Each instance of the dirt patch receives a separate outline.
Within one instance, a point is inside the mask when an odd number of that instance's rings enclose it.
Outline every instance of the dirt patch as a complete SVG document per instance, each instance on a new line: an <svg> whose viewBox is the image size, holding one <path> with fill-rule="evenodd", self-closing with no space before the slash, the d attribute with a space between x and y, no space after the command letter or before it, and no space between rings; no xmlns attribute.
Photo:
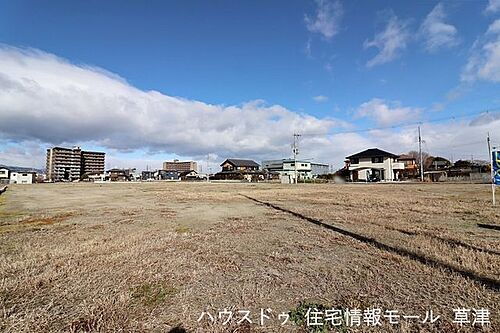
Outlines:
<svg viewBox="0 0 500 333"><path fill-rule="evenodd" d="M74 212L69 212L65 213L62 213L51 216L39 217L31 217L23 219L15 223L7 224L0 225L0 233L13 232L20 232L27 231L40 230L40 227L48 226L60 223L67 220L72 217L76 216L78 214Z"/></svg>

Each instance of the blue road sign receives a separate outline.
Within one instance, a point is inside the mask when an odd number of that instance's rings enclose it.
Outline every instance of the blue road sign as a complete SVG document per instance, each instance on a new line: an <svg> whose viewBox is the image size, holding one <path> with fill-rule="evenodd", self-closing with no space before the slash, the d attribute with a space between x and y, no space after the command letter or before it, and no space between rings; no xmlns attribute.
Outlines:
<svg viewBox="0 0 500 333"><path fill-rule="evenodd" d="M492 154L492 158L493 176L493 180L494 184L500 186L500 152L498 151L493 151Z"/></svg>

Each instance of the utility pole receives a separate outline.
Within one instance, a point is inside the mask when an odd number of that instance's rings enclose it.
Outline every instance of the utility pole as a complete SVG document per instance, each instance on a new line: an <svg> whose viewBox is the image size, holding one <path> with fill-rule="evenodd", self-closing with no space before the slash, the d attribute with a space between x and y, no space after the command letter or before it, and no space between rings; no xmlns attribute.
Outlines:
<svg viewBox="0 0 500 333"><path fill-rule="evenodd" d="M491 142L489 132L488 133L487 140L488 148L488 152L490 160L491 171L491 175L492 195L492 202L494 207L496 203L495 196L495 188L496 186L494 181L495 173L494 175L493 164L493 159L491 146Z"/></svg>
<svg viewBox="0 0 500 333"><path fill-rule="evenodd" d="M419 147L419 152L420 166L420 170L421 178L420 176L422 183L424 180L424 173L423 158L422 149L422 145L421 130L419 125L418 127L418 131Z"/></svg>
<svg viewBox="0 0 500 333"><path fill-rule="evenodd" d="M298 182L298 173L297 160L297 156L299 153L298 144L298 140L300 136L300 134L295 133L293 134L294 138L293 145L292 147L294 159L294 183L297 184Z"/></svg>
<svg viewBox="0 0 500 333"><path fill-rule="evenodd" d="M210 155L208 153L207 155L207 159L206 170L207 182L209 182L209 176L210 172L209 163L209 159Z"/></svg>

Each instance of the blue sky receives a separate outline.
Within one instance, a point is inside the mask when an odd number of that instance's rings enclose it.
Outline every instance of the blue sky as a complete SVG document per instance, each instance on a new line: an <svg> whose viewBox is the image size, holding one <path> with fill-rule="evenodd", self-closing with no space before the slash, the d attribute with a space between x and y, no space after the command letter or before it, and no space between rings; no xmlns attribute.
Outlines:
<svg viewBox="0 0 500 333"><path fill-rule="evenodd" d="M15 81L28 77L50 93L52 85L40 71L51 71L55 81L61 74L56 106L43 96L37 96L32 105L47 104L38 112L57 117L56 107L71 121L74 108L84 123L92 122L94 112L116 112L116 106L124 111L113 118L132 117L141 112L141 103L132 102L137 108L109 103L118 93L90 106L83 102L75 106L63 81L76 69L83 68L126 83L138 93L154 91L190 103L179 110L198 122L193 135L167 141L152 138L162 131L182 131L183 125L172 121L171 104L153 109L164 124L157 128L144 124L146 129L131 137L122 135L129 125L97 129L97 135L72 135L80 129L89 132L92 128L70 123L65 125L72 130L52 137L50 133L59 132L46 125L46 133L28 127L13 129L31 116L21 115L29 103L8 104L0 114L5 126L0 128L0 161L42 166L44 149L53 144L75 144L107 151L110 163L143 167L146 160L150 163L174 156L200 159L208 154L213 155L213 163L230 156L257 158L288 157L292 131L322 133L319 137L304 137L305 156L340 166L344 155L366 147L377 146L399 153L414 148L414 127L335 137L335 132L396 125L462 115L499 107L500 53L495 52L499 38L493 27L500 14L500 0L456 1L323 1L0 1L0 40L5 58L38 59L39 63L14 70L0 69L0 73ZM474 128L463 122L429 124L427 144L431 153L447 155L455 144L469 143L453 129L442 143L441 130L455 126L465 133L474 133L473 142L481 140L486 132L500 129L496 119L488 127ZM198 102L218 109L237 107L241 114L231 118L222 111L210 117L199 116ZM287 120L274 127L272 108L278 106L289 112ZM238 136L264 138L265 144L254 149L248 141ZM260 125L250 124L260 112L272 114ZM4 102L22 102L26 94L4 96ZM459 154L482 153L482 146L472 146ZM313 118L310 128L299 123L303 116ZM92 96L102 95L91 87L84 92ZM56 63L69 67L60 74ZM135 140L129 148L122 144L124 140ZM224 118L224 124L219 130L217 118ZM226 135L217 137L214 133L227 131ZM153 112L148 101L145 112ZM43 66L52 61L54 66Z"/></svg>

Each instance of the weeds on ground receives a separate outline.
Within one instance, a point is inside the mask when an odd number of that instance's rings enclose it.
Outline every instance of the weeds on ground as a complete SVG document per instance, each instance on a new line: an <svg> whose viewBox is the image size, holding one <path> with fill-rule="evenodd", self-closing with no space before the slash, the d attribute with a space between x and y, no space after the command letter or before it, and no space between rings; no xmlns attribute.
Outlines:
<svg viewBox="0 0 500 333"><path fill-rule="evenodd" d="M175 232L181 234L190 232L190 228L188 227L183 226L179 226L175 228Z"/></svg>
<svg viewBox="0 0 500 333"><path fill-rule="evenodd" d="M153 307L163 303L170 296L176 293L177 291L174 287L165 285L160 283L146 283L132 289L131 292L132 292L131 296L133 300L140 302L142 305L149 306Z"/></svg>

